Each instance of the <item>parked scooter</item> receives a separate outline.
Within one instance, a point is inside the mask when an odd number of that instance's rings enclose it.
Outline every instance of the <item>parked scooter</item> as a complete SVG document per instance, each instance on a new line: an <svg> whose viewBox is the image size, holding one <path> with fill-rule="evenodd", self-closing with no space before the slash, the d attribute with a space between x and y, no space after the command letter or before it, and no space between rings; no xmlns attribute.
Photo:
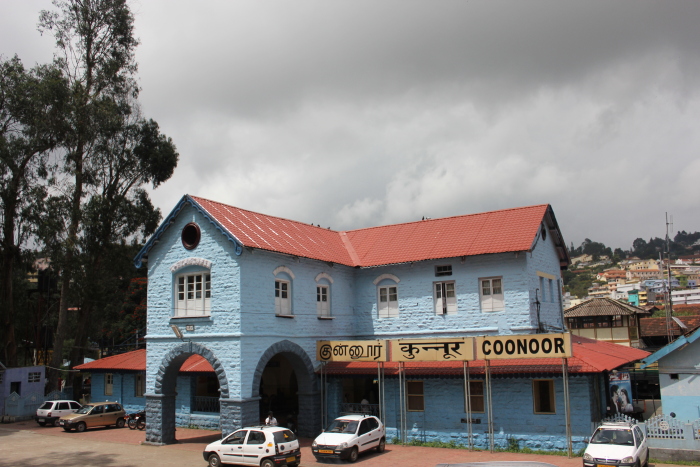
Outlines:
<svg viewBox="0 0 700 467"><path fill-rule="evenodd" d="M125 416L127 426L133 430L138 428L141 430L145 429L145 411L129 414ZM139 428L139 422L142 423L143 427Z"/></svg>

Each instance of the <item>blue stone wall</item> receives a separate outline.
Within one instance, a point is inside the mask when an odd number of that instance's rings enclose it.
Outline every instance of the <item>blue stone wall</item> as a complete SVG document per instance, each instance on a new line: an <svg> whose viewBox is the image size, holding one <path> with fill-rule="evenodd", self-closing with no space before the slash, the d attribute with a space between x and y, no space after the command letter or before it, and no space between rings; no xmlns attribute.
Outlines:
<svg viewBox="0 0 700 467"><path fill-rule="evenodd" d="M544 324L548 325L548 329L555 328L563 328L563 306L561 289L562 285L561 273L558 256L552 236L548 234L543 241L540 233L532 253L521 253L527 260L524 278L527 279L527 287L529 291L529 306L532 316L532 322L537 326L536 309L534 303L536 299L535 289L540 289L537 294L540 304L540 321ZM554 276L556 279L551 281L545 277L541 282L537 275L538 271Z"/></svg>
<svg viewBox="0 0 700 467"><path fill-rule="evenodd" d="M513 253L467 257L463 264L459 257L436 261L423 261L419 263L395 265L357 270L355 300L357 338L396 338L420 335L424 337L458 335L462 336L492 334L511 334L529 332L533 329L529 300L529 281L525 273L527 265L525 255L521 254L517 258ZM392 318L378 318L377 313L377 286L372 282L382 274L392 274L401 280L398 284L399 316ZM478 278L503 276L505 310L501 312L481 312ZM435 314L433 300L433 282L454 280L457 299L457 314L440 315ZM435 265L452 265L452 276L435 277Z"/></svg>

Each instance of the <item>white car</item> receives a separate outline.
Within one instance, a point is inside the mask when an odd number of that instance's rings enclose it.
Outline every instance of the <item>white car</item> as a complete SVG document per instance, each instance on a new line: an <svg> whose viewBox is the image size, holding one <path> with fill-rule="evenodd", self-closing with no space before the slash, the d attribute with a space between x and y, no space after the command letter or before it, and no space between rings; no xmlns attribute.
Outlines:
<svg viewBox="0 0 700 467"><path fill-rule="evenodd" d="M265 467L273 467L283 465L290 467L298 467L301 457L300 446L295 434L287 428L272 426L257 426L243 428L232 433L221 440L207 445L203 453L203 457L210 467L219 467L223 464L235 464Z"/></svg>
<svg viewBox="0 0 700 467"><path fill-rule="evenodd" d="M360 453L374 448L379 452L384 452L386 443L384 425L378 418L370 415L353 414L339 417L334 420L327 429L316 438L312 444L312 452L317 460L328 458L344 459L352 462L356 461Z"/></svg>
<svg viewBox="0 0 700 467"><path fill-rule="evenodd" d="M40 426L50 425L59 426L59 418L76 412L82 407L78 402L69 400L54 400L44 402L37 410L34 418Z"/></svg>
<svg viewBox="0 0 700 467"><path fill-rule="evenodd" d="M642 466L647 467L649 460L649 450L646 438L641 428L637 425L619 422L621 423L605 423L598 427L591 438L590 442L584 453L583 462L583 467L614 466L618 467L631 466L638 467Z"/></svg>

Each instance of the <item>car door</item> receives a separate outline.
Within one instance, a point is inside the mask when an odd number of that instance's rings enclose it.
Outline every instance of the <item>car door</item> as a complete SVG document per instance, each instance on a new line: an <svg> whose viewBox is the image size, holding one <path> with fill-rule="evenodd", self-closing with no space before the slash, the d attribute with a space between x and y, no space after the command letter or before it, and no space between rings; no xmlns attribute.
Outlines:
<svg viewBox="0 0 700 467"><path fill-rule="evenodd" d="M84 421L88 427L102 426L104 417L104 405L98 405L94 406L90 413L85 416Z"/></svg>
<svg viewBox="0 0 700 467"><path fill-rule="evenodd" d="M248 431L249 430L239 430L233 433L222 442L219 454L220 458L223 463L242 464L247 464L244 460L244 453L243 448Z"/></svg>
<svg viewBox="0 0 700 467"><path fill-rule="evenodd" d="M376 429L378 424L374 418L366 418L361 421L358 433L358 448L360 452L370 449L378 444L379 440L377 436Z"/></svg>
<svg viewBox="0 0 700 467"><path fill-rule="evenodd" d="M637 445L637 457L640 461L640 465L644 465L648 458L649 453L646 438L642 429L637 426L634 427L635 436L638 440Z"/></svg>
<svg viewBox="0 0 700 467"><path fill-rule="evenodd" d="M243 459L246 464L259 465L261 460L265 453L265 447L266 437L264 432L256 430L250 430L243 446Z"/></svg>

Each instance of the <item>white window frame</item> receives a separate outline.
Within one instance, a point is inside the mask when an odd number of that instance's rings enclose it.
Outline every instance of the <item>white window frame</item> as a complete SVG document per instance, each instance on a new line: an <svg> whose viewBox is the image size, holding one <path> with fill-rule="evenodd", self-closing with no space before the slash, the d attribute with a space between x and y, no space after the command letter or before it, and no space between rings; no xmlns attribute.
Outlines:
<svg viewBox="0 0 700 467"><path fill-rule="evenodd" d="M378 318L387 318L398 317L399 313L398 302L398 288L397 284L390 284L392 285L377 286L377 300Z"/></svg>
<svg viewBox="0 0 700 467"><path fill-rule="evenodd" d="M330 286L326 284L317 284L316 289L317 315L321 318L327 318L331 316L330 297Z"/></svg>
<svg viewBox="0 0 700 467"><path fill-rule="evenodd" d="M479 286L480 306L482 312L500 312L505 310L505 305L503 285L503 276L495 276L491 277L479 278ZM499 280L499 284L498 288L494 287L494 282ZM500 293L494 293L494 289L500 290Z"/></svg>
<svg viewBox="0 0 700 467"><path fill-rule="evenodd" d="M211 310L211 274L209 270L183 273L175 275L174 317L191 317L210 316Z"/></svg>
<svg viewBox="0 0 700 467"><path fill-rule="evenodd" d="M291 281L283 279L275 279L275 312L277 316L292 316L291 295L292 291L291 289L292 285Z"/></svg>
<svg viewBox="0 0 700 467"><path fill-rule="evenodd" d="M437 315L452 314L457 314L457 303L455 281L441 281L433 283L434 305L434 310Z"/></svg>
<svg viewBox="0 0 700 467"><path fill-rule="evenodd" d="M33 383L40 382L41 380L41 372L29 372L28 375L28 383Z"/></svg>
<svg viewBox="0 0 700 467"><path fill-rule="evenodd" d="M114 375L111 373L105 373L104 386L104 395L113 395Z"/></svg>

